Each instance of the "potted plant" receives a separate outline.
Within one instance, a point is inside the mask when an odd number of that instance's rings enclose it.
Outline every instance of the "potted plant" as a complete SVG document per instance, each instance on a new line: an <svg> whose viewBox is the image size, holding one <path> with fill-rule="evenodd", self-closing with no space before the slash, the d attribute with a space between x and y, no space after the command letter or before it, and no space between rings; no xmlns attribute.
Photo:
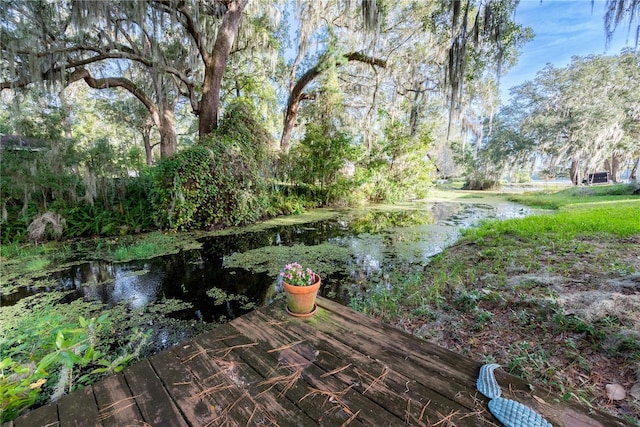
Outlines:
<svg viewBox="0 0 640 427"><path fill-rule="evenodd" d="M304 268L298 263L291 263L286 265L280 275L283 287L287 296L287 311L294 316L301 317L310 316L314 314L317 308L315 301L321 282L320 277L309 268Z"/></svg>

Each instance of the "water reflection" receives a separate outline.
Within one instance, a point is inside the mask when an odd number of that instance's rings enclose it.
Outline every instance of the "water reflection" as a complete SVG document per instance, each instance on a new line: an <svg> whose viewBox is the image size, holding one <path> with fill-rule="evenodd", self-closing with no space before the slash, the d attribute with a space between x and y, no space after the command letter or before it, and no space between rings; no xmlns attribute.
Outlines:
<svg viewBox="0 0 640 427"><path fill-rule="evenodd" d="M458 238L461 230L485 218L504 218L525 216L528 211L517 205L507 203L496 205L465 203L422 203L403 210L383 210L345 211L335 219L301 225L281 226L257 232L243 232L233 235L206 238L202 242L202 248L142 261L120 264L93 261L74 266L50 276L55 284L48 291L72 291L64 301L82 298L103 303L108 308L125 303L134 311L164 300L175 299L189 303L192 307L172 313L176 318L211 322L221 317L233 318L247 311L238 301L218 301L206 292L216 287L228 294L244 296L257 305L268 303L274 296L275 276L262 272L252 272L242 268L224 268L225 257L265 247L330 244L348 248L351 256L343 261L344 265L329 277L324 277L322 294L343 303L348 303L348 285L365 284L371 280L383 283L393 271L411 266L422 266ZM22 287L15 294L0 295L1 305L15 304L18 300L41 290Z"/></svg>

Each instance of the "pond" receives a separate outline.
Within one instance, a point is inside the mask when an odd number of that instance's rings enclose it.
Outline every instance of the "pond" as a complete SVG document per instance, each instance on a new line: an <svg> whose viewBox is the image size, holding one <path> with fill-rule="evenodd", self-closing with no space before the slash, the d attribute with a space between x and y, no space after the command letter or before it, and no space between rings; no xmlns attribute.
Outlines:
<svg viewBox="0 0 640 427"><path fill-rule="evenodd" d="M223 322L241 315L258 306L268 304L279 297L278 273L284 264L295 261L310 267L322 277L321 295L346 305L354 295L366 294L367 284L386 280L392 274L409 274L422 271L432 257L457 240L462 229L473 225L486 218L513 218L529 215L529 209L510 203L477 203L439 202L435 203L416 203L390 207L378 206L354 210L336 210L330 219L293 225L276 225L256 231L240 231L236 233L201 238L201 248L145 260L125 263L89 262L72 266L49 277L50 287L44 291L61 293L60 305L78 300L101 302L107 310L117 307L132 316L137 315L153 329L154 352L178 343L213 322ZM44 290L20 287L17 292L1 296L3 308Z"/></svg>

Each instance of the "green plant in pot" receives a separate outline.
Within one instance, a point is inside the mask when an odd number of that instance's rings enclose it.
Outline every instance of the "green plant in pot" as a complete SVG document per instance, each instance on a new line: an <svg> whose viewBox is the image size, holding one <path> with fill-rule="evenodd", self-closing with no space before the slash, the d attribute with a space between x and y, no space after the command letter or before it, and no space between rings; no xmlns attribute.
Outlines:
<svg viewBox="0 0 640 427"><path fill-rule="evenodd" d="M303 268L299 263L295 263L286 264L280 275L287 298L287 311L291 314L299 317L312 315L317 308L315 301L321 282L320 277L309 268Z"/></svg>

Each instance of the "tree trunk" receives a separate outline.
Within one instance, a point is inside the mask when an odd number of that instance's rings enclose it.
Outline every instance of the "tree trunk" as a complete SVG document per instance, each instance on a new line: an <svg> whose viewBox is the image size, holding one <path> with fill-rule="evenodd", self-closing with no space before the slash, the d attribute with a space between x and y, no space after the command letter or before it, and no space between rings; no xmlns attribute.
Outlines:
<svg viewBox="0 0 640 427"><path fill-rule="evenodd" d="M605 160L605 171L609 173L611 181L615 183L619 183L619 167L620 159L617 154L612 154L611 158Z"/></svg>
<svg viewBox="0 0 640 427"><path fill-rule="evenodd" d="M640 166L640 158L638 158L635 162L635 163L631 171L630 178L633 181L637 181L637 172Z"/></svg>
<svg viewBox="0 0 640 427"><path fill-rule="evenodd" d="M617 154L613 154L612 156L611 163L611 178L614 183L618 183L619 182L620 168L620 158Z"/></svg>
<svg viewBox="0 0 640 427"><path fill-rule="evenodd" d="M579 158L573 158L571 163L570 170L570 176L573 184L575 185L579 185L581 181L579 163Z"/></svg>
<svg viewBox="0 0 640 427"><path fill-rule="evenodd" d="M72 132L72 126L71 107L67 101L67 98L62 90L58 94L60 101L62 117L62 125L64 133L64 138L70 139L73 137Z"/></svg>
<svg viewBox="0 0 640 427"><path fill-rule="evenodd" d="M160 117L160 146L161 158L167 158L173 156L177 151L177 137L175 127L175 120L173 108L164 108Z"/></svg>
<svg viewBox="0 0 640 427"><path fill-rule="evenodd" d="M243 11L249 0L233 0L228 3L228 8L225 14L214 45L212 55L204 61L205 68L205 72L203 84L203 91L199 107L199 136L201 137L209 134L217 128L217 124L219 112L220 92L223 74L236 36Z"/></svg>
<svg viewBox="0 0 640 427"><path fill-rule="evenodd" d="M280 147L285 152L287 152L289 147L290 142L299 109L300 99L293 99L293 92L287 105L287 109L285 114L285 118L283 124L283 130Z"/></svg>
<svg viewBox="0 0 640 427"><path fill-rule="evenodd" d="M177 149L177 138L175 128L175 121L173 107L166 99L162 100L162 107L161 111L155 102L150 97L131 81L125 78L113 77L109 77L98 79L93 78L87 70L82 68L78 68L69 76L68 81L70 83L83 79L88 86L97 89L106 89L116 87L121 87L129 92L144 104L150 114L152 121L159 128L161 139L161 158L169 157L176 153Z"/></svg>
<svg viewBox="0 0 640 427"><path fill-rule="evenodd" d="M152 147L150 141L150 133L151 129L145 127L141 132L143 140L143 142L145 153L145 160L147 165L152 165L153 163Z"/></svg>
<svg viewBox="0 0 640 427"><path fill-rule="evenodd" d="M24 183L23 188L23 204L22 208L20 212L20 217L22 217L26 215L28 208L29 203L31 199L31 193L29 190L29 185Z"/></svg>

